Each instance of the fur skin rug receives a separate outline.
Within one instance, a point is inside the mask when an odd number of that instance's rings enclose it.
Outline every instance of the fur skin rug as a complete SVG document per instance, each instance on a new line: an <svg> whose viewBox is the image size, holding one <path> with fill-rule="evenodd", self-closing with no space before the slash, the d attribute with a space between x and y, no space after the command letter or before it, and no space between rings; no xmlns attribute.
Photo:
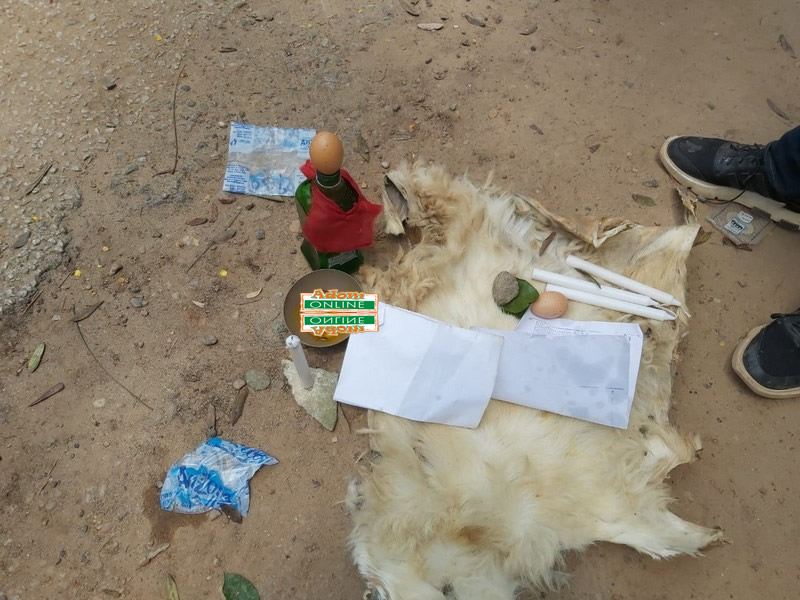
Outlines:
<svg viewBox="0 0 800 600"><path fill-rule="evenodd" d="M625 544L655 558L698 554L703 547L721 539L721 531L686 522L668 510L671 497L664 479L675 466L694 461L701 446L698 436L681 434L669 421L673 355L689 316L682 310L678 322L659 322L635 318L645 333L643 358L628 430L619 430L493 400L476 430L419 423L379 413L369 413L370 454L348 490L347 504L353 520L351 541L354 559L373 600L512 600L522 589L553 588L562 582L562 554L601 541ZM401 234L405 226L416 229L422 239L384 270L362 267L364 289L379 292L383 301L463 327L515 328L516 319L501 312L491 299L492 280L503 269L529 280L531 267L569 273L563 258L570 252L685 299L686 261L699 227L645 228L619 219L573 222L555 216L535 201L450 177L441 168L404 165L390 174L384 201L387 233ZM566 317L581 320L620 320L632 317L572 302ZM541 245L554 230L556 236L540 256Z"/></svg>

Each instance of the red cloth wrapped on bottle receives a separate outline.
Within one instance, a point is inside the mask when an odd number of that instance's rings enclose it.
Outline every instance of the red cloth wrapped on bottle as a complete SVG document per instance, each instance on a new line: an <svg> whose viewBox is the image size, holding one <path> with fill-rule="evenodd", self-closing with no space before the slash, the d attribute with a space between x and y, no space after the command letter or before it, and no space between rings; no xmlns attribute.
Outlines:
<svg viewBox="0 0 800 600"><path fill-rule="evenodd" d="M343 168L340 172L342 177L356 192L357 200L354 206L347 212L320 191L315 181L316 171L309 161L300 167L302 173L312 181L311 194L311 209L302 228L305 238L319 251L329 253L344 252L373 246L375 220L382 210L382 206L371 203L361 194L359 186Z"/></svg>

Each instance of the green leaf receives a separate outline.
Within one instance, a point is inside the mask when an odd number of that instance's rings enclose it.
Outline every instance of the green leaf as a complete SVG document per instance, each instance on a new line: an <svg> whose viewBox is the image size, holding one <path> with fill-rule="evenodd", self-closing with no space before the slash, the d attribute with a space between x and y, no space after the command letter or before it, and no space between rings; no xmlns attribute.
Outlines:
<svg viewBox="0 0 800 600"><path fill-rule="evenodd" d="M225 572L222 590L224 596L226 600L260 600L260 596L254 585L246 578L238 574Z"/></svg>
<svg viewBox="0 0 800 600"><path fill-rule="evenodd" d="M167 577L167 600L180 600L178 592L177 585L173 577L168 574Z"/></svg>
<svg viewBox="0 0 800 600"><path fill-rule="evenodd" d="M519 285L519 293L514 299L501 308L505 312L517 316L522 315L528 308L539 296L538 292L530 283L523 279L517 278Z"/></svg>
<svg viewBox="0 0 800 600"><path fill-rule="evenodd" d="M29 359L28 364L28 368L29 372L33 372L37 369L39 365L45 350L45 342L38 345Z"/></svg>

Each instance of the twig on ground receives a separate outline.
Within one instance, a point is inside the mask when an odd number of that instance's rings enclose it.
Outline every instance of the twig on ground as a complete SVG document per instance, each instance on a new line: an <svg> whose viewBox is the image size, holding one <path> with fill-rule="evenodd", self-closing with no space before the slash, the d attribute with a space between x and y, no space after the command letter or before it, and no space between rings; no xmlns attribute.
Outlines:
<svg viewBox="0 0 800 600"><path fill-rule="evenodd" d="M179 153L177 129L176 112L177 92L181 76L183 72L183 61L181 60L176 78L174 89L172 107L172 115L175 151L174 156L174 161L171 169L158 172L153 177L169 173L170 174L174 174L177 168Z"/></svg>
<svg viewBox="0 0 800 600"><path fill-rule="evenodd" d="M54 469L60 460L60 458L66 453L66 449L61 455L59 455L51 467L48 472L44 483L41 487L37 495L40 495L46 486L50 481L51 476Z"/></svg>
<svg viewBox="0 0 800 600"><path fill-rule="evenodd" d="M177 342L177 335L176 337L172 344L165 355L165 358L168 358Z"/></svg>
<svg viewBox="0 0 800 600"><path fill-rule="evenodd" d="M47 174L52 167L54 163L51 162L44 167L44 168L33 184L18 198L17 202L21 201L24 198L33 192L38 186ZM29 200L20 206L26 206L31 200Z"/></svg>
<svg viewBox="0 0 800 600"><path fill-rule="evenodd" d="M211 247L215 242L212 237L212 239L206 247L200 254L191 264L187 269L187 274L200 259ZM235 222L241 214L245 208L241 208L234 217L222 231L229 229Z"/></svg>
<svg viewBox="0 0 800 600"><path fill-rule="evenodd" d="M42 294L42 290L41 289L36 292L32 298L26 306L21 313L21 315L25 315Z"/></svg>
<svg viewBox="0 0 800 600"><path fill-rule="evenodd" d="M80 321L76 321L75 324L81 339L89 353L98 365L106 374L106 375L135 399L144 406L150 410L154 410L150 406L118 380L105 368L93 352L90 347L83 333L80 325ZM73 314L74 312L74 306L73 308Z"/></svg>
<svg viewBox="0 0 800 600"><path fill-rule="evenodd" d="M348 433L352 434L352 429L350 421L344 410L343 406L339 403L337 401L337 404L346 423L348 428Z"/></svg>

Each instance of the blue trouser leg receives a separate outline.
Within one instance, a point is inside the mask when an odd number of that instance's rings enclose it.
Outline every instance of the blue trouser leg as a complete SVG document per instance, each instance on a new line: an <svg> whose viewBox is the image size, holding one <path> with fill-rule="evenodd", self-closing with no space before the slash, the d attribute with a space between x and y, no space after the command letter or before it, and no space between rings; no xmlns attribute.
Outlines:
<svg viewBox="0 0 800 600"><path fill-rule="evenodd" d="M785 133L779 140L769 143L766 148L765 165L768 181L776 193L778 200L794 203L800 202L800 126Z"/></svg>

